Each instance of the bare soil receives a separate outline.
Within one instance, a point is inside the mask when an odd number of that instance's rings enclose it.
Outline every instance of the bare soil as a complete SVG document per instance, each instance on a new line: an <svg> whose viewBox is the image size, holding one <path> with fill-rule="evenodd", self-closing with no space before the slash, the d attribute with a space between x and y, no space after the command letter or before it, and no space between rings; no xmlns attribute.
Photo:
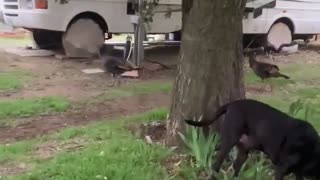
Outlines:
<svg viewBox="0 0 320 180"><path fill-rule="evenodd" d="M58 153L61 152L74 152L83 149L88 143L89 142L85 139L79 138L75 138L66 141L60 142L62 141L52 141L46 142L40 145L34 149L33 156L37 157L37 159L41 159L41 160L45 159L49 159L53 157Z"/></svg>
<svg viewBox="0 0 320 180"><path fill-rule="evenodd" d="M102 68L102 61L97 59L92 61L82 60L59 60L53 57L22 57L10 54L0 51L0 72L16 70L25 70L31 72L32 74L25 86L21 89L9 92L0 92L0 100L46 96L62 96L67 98L73 102L83 101L84 99L93 100L110 88L108 86L112 80L111 76L105 73L91 74L85 74L81 70L89 68ZM69 126L74 126L85 125L92 122L144 112L153 108L161 106L168 106L170 102L170 98L167 94L156 93L154 94L144 95L102 102L94 105L82 106L76 106L64 113L42 116L16 119L19 125L14 127L0 127L0 143L4 143L31 138L51 132L56 131ZM302 50L295 54L287 56L286 55L276 56L276 60L262 59L279 65L289 63L301 62L310 63L319 63L320 56L317 43L310 43L312 44L302 48ZM160 62L171 67L175 67L178 56L179 48L175 47L154 47L146 51L146 59ZM158 71L143 71L139 79L125 79L125 84L135 83L140 81L167 80L173 80L174 76L174 69L164 69L160 70L153 66ZM271 87L265 86L247 86L249 95L252 94L271 93ZM158 141L162 137L157 137L159 133L156 135L150 135ZM159 132L156 130L150 130L150 132ZM159 131L163 130L160 126ZM248 69L246 64L246 71Z"/></svg>
<svg viewBox="0 0 320 180"><path fill-rule="evenodd" d="M57 114L15 119L18 124L17 126L0 127L0 144L10 143L21 140L32 138L73 126L84 126L90 123L115 118L121 117L144 112L157 107L168 106L171 100L169 95L160 93L155 93L106 101L92 104L86 104L81 101L86 100L95 100L101 94L111 88L108 86L112 80L110 75L103 73L87 75L80 70L91 68L102 68L102 62L98 60L89 61L85 60L59 60L53 57L21 57L6 53L0 50L0 72L16 70L25 70L31 72L31 76L23 88L14 91L0 92L0 100L10 100L20 98L27 98L47 96L63 96L70 100L76 104L80 102L81 105L75 105L66 112ZM320 64L320 49L319 42L317 42L302 48L297 54L276 56L276 60L272 60L260 57L264 61L274 63L280 66L284 64L300 62L311 64ZM50 141L40 145L34 150L32 155L42 159L50 158L61 151L72 151L81 149L87 142L83 139L73 139L64 142ZM126 127L134 134L145 140L148 143L164 144L165 122L156 122L151 124L130 124ZM171 67L175 67L178 56L179 48L173 47L154 47L146 51L146 59L159 62ZM172 81L174 77L174 69L163 69L159 70L159 66L150 66L155 71L143 71L139 79L125 79L125 84L158 80ZM162 164L170 174L179 174L178 170L180 165L190 162L190 157L177 153L165 160ZM0 174L4 176L21 174L31 168L28 164L22 164L5 163L1 162L0 169ZM251 85L247 87L247 96L264 93L265 94L272 93L272 88L267 85ZM245 59L246 71L250 71L247 64L247 59Z"/></svg>
<svg viewBox="0 0 320 180"><path fill-rule="evenodd" d="M30 168L31 170L30 164L20 163L2 163L0 166L0 178L2 178L8 176L12 176L21 174L28 171Z"/></svg>
<svg viewBox="0 0 320 180"><path fill-rule="evenodd" d="M82 103L82 105L74 105L73 108L64 113L16 119L14 120L20 125L13 127L0 127L0 143L7 143L12 141L32 138L70 126L86 125L91 122L98 121L140 113L159 107L168 106L171 98L165 94L157 93L142 95L114 100L109 100L104 102L85 105L84 100L95 101L102 94L113 87L108 86L112 80L111 76L107 73L89 74L85 74L80 70L91 68L102 68L102 61L98 59L92 61L68 59L66 60L59 60L53 57L22 57L4 52L0 50L0 72L15 71L15 70L31 72L31 77L27 79L24 87L20 89L12 91L0 92L0 100L10 100L20 98L29 98L47 96L62 96L77 104ZM156 69L156 71L145 70L141 73L141 77L137 79L123 78L122 85L143 81L144 82L158 80L172 80L174 72L172 69ZM178 52L178 48L174 54L171 49L166 60L175 59ZM157 61L164 58L159 55L159 60L152 57L146 56L149 60ZM166 52L160 46L160 50L152 49L153 52L159 51Z"/></svg>
<svg viewBox="0 0 320 180"><path fill-rule="evenodd" d="M73 126L85 125L92 122L101 121L108 119L130 115L147 111L157 107L169 106L170 99L168 95L162 94L150 94L148 95L141 95L133 97L127 98L123 98L116 100L109 101L104 103L100 103L94 106L84 107L73 109L65 113L54 115L38 116L36 117L24 118L17 120L23 122L27 122L14 127L4 127L0 128L0 142L5 143L10 142L14 140L21 140L26 139L33 138L37 136L60 130L62 128Z"/></svg>

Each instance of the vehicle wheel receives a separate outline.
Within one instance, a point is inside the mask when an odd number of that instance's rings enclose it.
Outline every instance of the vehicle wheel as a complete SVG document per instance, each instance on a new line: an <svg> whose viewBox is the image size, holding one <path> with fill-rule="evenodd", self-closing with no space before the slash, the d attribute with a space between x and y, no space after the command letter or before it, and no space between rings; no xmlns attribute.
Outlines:
<svg viewBox="0 0 320 180"><path fill-rule="evenodd" d="M34 41L38 48L43 49L61 49L62 47L62 36L63 32L46 30L37 29L33 29L35 30L32 30L32 33Z"/></svg>
<svg viewBox="0 0 320 180"><path fill-rule="evenodd" d="M181 41L181 31L177 31L173 32L174 37L174 41Z"/></svg>
<svg viewBox="0 0 320 180"><path fill-rule="evenodd" d="M181 41L181 31L173 31L175 32L167 33L165 35L165 40L168 41L171 39L172 41ZM171 38L170 36L172 36L172 39Z"/></svg>
<svg viewBox="0 0 320 180"><path fill-rule="evenodd" d="M284 23L280 22L273 24L269 31L267 37L267 39L268 43L272 44L275 48L279 48L280 45L283 44L291 43L292 41L292 32L288 25Z"/></svg>
<svg viewBox="0 0 320 180"><path fill-rule="evenodd" d="M63 45L65 52L68 57L83 58L91 58L97 55L98 53L98 49L104 44L105 38L105 34L103 29L94 20L86 18L82 18L84 19L79 19L75 21L70 25L68 29L64 34L62 39Z"/></svg>

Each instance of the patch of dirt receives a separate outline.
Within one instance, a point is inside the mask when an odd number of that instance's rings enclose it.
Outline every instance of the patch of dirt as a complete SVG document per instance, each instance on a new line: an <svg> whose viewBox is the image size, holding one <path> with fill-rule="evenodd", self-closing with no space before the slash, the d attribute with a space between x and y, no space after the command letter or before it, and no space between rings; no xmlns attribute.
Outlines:
<svg viewBox="0 0 320 180"><path fill-rule="evenodd" d="M272 86L273 85L268 84L264 84L262 85L247 85L246 88L246 96L250 96L248 97L255 95L268 94L272 94L273 89Z"/></svg>
<svg viewBox="0 0 320 180"><path fill-rule="evenodd" d="M113 81L111 75L105 73L91 74L85 74L80 70L92 68L103 68L102 61L98 59L95 59L90 63L84 60L69 59L63 60L59 60L53 57L22 57L0 51L2 57L0 63L0 71L6 71L23 70L32 72L31 80L20 90L7 93L0 93L0 100L6 100L14 98L26 98L44 96L62 96L75 101L84 98L95 96L111 88L107 86ZM122 85L134 83L138 81L169 79L173 77L174 70L169 70L163 69L160 71L150 71L146 70L142 71L139 79L123 78Z"/></svg>
<svg viewBox="0 0 320 180"><path fill-rule="evenodd" d="M177 176L182 178L180 179L185 179L188 177L181 177L181 172L180 174L181 166L184 165L189 164L191 160L191 157L185 154L174 153L163 161L162 160L161 165L165 168L169 175L173 176Z"/></svg>
<svg viewBox="0 0 320 180"><path fill-rule="evenodd" d="M130 115L147 111L157 107L168 106L170 102L170 96L165 94L159 93L155 93L153 94L140 95L134 97L124 98L108 101L90 106L72 109L62 114L54 115L49 115L36 117L24 118L16 121L19 122L27 122L14 127L4 127L0 128L0 143L6 143L11 142L15 140L20 140L33 138L37 136L60 130L61 129L66 127L73 126L85 125L91 122L100 121L117 117Z"/></svg>
<svg viewBox="0 0 320 180"><path fill-rule="evenodd" d="M141 138L145 140L148 144L152 144L157 143L155 144L160 144L164 145L165 144L164 140L165 140L166 129L166 125L165 122L161 121L156 121L149 124L144 123L142 124L129 124L127 127L130 132L136 136Z"/></svg>
<svg viewBox="0 0 320 180"><path fill-rule="evenodd" d="M21 163L4 163L0 165L0 179L4 178L2 177L18 175L23 173L26 172L31 169L30 165L29 164Z"/></svg>
<svg viewBox="0 0 320 180"><path fill-rule="evenodd" d="M46 142L42 144L35 148L33 155L38 158L41 159L48 159L54 157L57 153L62 152L72 152L77 151L83 149L88 142L86 139L79 138L76 138L61 142L59 141L52 141Z"/></svg>

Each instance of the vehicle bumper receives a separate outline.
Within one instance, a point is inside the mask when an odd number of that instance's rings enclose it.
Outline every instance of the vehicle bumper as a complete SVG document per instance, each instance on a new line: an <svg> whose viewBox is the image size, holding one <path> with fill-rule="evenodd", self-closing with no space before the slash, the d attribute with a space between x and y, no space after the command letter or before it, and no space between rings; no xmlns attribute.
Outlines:
<svg viewBox="0 0 320 180"><path fill-rule="evenodd" d="M3 10L3 14L4 20L6 24L15 27L21 27L31 29L44 29L58 31L65 31L65 29L60 25L61 23L61 18L51 13L50 14L43 10L13 10Z"/></svg>
<svg viewBox="0 0 320 180"><path fill-rule="evenodd" d="M0 23L5 23L4 16L3 17L3 12L4 11L0 10Z"/></svg>

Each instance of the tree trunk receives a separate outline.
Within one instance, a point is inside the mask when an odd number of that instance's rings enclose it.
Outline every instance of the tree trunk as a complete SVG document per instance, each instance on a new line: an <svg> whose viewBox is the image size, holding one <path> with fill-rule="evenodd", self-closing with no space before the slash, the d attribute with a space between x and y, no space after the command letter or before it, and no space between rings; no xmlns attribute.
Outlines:
<svg viewBox="0 0 320 180"><path fill-rule="evenodd" d="M245 97L243 81L242 33L242 23L243 11L246 1L242 0L183 0L183 32L178 69L172 96L172 102L169 119L167 125L166 143L170 145L177 145L177 131L183 131L184 123L184 116L190 119L202 117L205 119L212 118L218 106L237 99L241 99Z"/></svg>

